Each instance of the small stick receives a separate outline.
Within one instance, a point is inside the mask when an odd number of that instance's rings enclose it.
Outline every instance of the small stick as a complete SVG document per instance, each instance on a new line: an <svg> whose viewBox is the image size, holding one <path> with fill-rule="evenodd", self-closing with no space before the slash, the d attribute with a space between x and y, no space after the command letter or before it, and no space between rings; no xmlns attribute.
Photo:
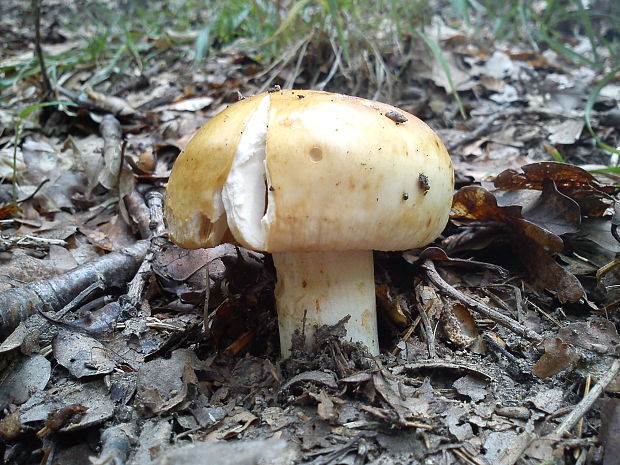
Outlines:
<svg viewBox="0 0 620 465"><path fill-rule="evenodd" d="M97 289L104 290L103 280L100 278L83 290L74 298L62 309L55 313L55 319L59 319L63 318L66 314L72 311L85 303L88 297ZM50 321L55 322L52 318L43 313L42 309L38 308L37 311Z"/></svg>
<svg viewBox="0 0 620 465"><path fill-rule="evenodd" d="M592 377L589 373L586 378L586 381L584 389L584 396L588 394L590 392L592 380ZM581 418L578 423L577 426L577 436L580 437L583 435L584 420Z"/></svg>
<svg viewBox="0 0 620 465"><path fill-rule="evenodd" d="M561 424L549 435L545 436L545 438L558 441L562 441L562 436L567 432L572 429L591 407L604 390L614 379L620 371L620 359L615 359L610 368L605 374L583 398L567 416ZM540 437L534 432L527 431L520 434L514 441L514 447L508 448L496 460L496 465L514 465L521 458L523 454L532 443Z"/></svg>
<svg viewBox="0 0 620 465"><path fill-rule="evenodd" d="M41 13L40 0L32 0L32 6L34 19L35 35L35 50L39 63L41 71L44 94L44 100L52 91L52 87L47 72L43 53L41 45L40 22Z"/></svg>
<svg viewBox="0 0 620 465"><path fill-rule="evenodd" d="M518 359L503 347L494 339L487 333L485 332L483 336L484 341L498 351L508 359L511 363L516 364L518 363Z"/></svg>
<svg viewBox="0 0 620 465"><path fill-rule="evenodd" d="M39 237L30 235L16 236L7 236L0 233L0 250L5 250L15 246L39 248L46 248L52 245L66 246L67 244L64 240Z"/></svg>
<svg viewBox="0 0 620 465"><path fill-rule="evenodd" d="M163 195L157 190L151 190L146 194L146 198L150 213L149 229L152 231L153 237L158 237L164 234L165 229L163 211Z"/></svg>
<svg viewBox="0 0 620 465"><path fill-rule="evenodd" d="M129 215L136 225L142 239L148 239L151 237L150 222L150 213L143 196L138 190L134 188L128 194L123 197L123 203Z"/></svg>
<svg viewBox="0 0 620 465"><path fill-rule="evenodd" d="M436 359L437 357L436 349L435 344L435 332L433 326L424 306L421 302L417 309L421 318L422 324L426 338L428 354L430 359Z"/></svg>
<svg viewBox="0 0 620 465"><path fill-rule="evenodd" d="M118 251L106 255L60 275L48 279L30 282L21 287L9 289L0 292L0 338L7 335L17 327L19 323L32 314L37 312L38 308L46 310L50 309L56 311L63 308L84 289L94 282L101 280L105 289L112 287L123 287L127 281L133 277L147 251L148 241L139 241L134 244Z"/></svg>
<svg viewBox="0 0 620 465"><path fill-rule="evenodd" d="M592 406L596 400L603 392L608 385L613 381L620 371L620 359L615 359L609 369L583 398L557 428L551 435L560 438L575 426L578 422Z"/></svg>
<svg viewBox="0 0 620 465"><path fill-rule="evenodd" d="M77 94L66 89L61 86L56 86L56 90L61 94L67 97L79 106L84 109L102 113L107 113L106 109L101 105Z"/></svg>
<svg viewBox="0 0 620 465"><path fill-rule="evenodd" d="M104 141L103 156L104 168L100 170L98 181L102 186L109 190L113 189L118 183L122 163L123 155L122 130L121 125L117 118L110 114L104 116L100 125L100 133Z"/></svg>
<svg viewBox="0 0 620 465"><path fill-rule="evenodd" d="M150 214L149 228L151 231L150 245L145 257L140 266L135 276L129 284L126 299L127 304L134 309L138 309L142 298L142 294L147 282L151 275L152 262L156 254L160 252L162 247L163 236L165 229L163 221L163 196L160 191L153 189L146 194L146 199Z"/></svg>
<svg viewBox="0 0 620 465"><path fill-rule="evenodd" d="M422 316L418 315L412 324L406 331L402 338L401 339L402 342L406 342L410 337L413 332L414 332L421 320L421 317ZM397 355L401 350L398 346L397 344L391 352L392 355Z"/></svg>
<svg viewBox="0 0 620 465"><path fill-rule="evenodd" d="M536 332L528 328L509 317L490 307L462 293L445 281L436 270L432 260L426 260L422 266L425 270L427 275L432 283L439 288L441 292L467 305L476 311L498 323L506 327L525 338L538 344L544 340L542 336Z"/></svg>

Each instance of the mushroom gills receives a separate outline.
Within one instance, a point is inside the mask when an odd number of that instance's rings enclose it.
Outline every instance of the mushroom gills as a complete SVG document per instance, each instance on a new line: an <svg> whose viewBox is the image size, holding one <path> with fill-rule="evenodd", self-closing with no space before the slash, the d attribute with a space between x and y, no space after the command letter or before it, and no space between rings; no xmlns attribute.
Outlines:
<svg viewBox="0 0 620 465"><path fill-rule="evenodd" d="M266 144L270 103L270 95L265 95L248 119L242 133L226 180L222 189L222 199L226 213L229 227L234 235L244 246L257 250L265 250L268 223L265 219L273 209L272 196L267 187L268 177L266 165Z"/></svg>

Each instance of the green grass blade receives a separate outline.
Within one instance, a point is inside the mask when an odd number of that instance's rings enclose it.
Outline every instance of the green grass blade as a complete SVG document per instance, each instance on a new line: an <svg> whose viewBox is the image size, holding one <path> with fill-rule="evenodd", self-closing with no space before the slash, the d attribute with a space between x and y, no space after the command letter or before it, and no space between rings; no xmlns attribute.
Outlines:
<svg viewBox="0 0 620 465"><path fill-rule="evenodd" d="M311 0L299 0L290 8L287 15L284 20L273 34L273 35L258 45L262 46L266 45L272 42L280 36L287 30L288 30L297 18L303 9Z"/></svg>
<svg viewBox="0 0 620 465"><path fill-rule="evenodd" d="M430 37L418 29L414 29L414 33L424 41L441 65L450 86L451 92L458 106L461 115L463 119L466 119L465 109L454 84L449 66L445 58L442 53L438 43L430 38Z"/></svg>
<svg viewBox="0 0 620 465"><path fill-rule="evenodd" d="M45 107L61 105L66 106L77 106L75 103L67 101L47 101L32 105L27 107L18 114L18 119L22 120L28 116L29 114L38 109Z"/></svg>
<svg viewBox="0 0 620 465"><path fill-rule="evenodd" d="M582 0L574 0L577 5L581 24L584 28L587 37L590 43L592 53L594 57L594 61L600 66L600 59L598 54L596 42L594 34L590 17L588 13L585 9Z"/></svg>
<svg viewBox="0 0 620 465"><path fill-rule="evenodd" d="M327 0L323 4L327 6L327 11L332 18L332 20L336 28L336 31L339 44L342 46L344 56L346 63L350 65L351 63L349 52L348 42L345 36L342 24L341 22L340 11L337 4L336 5L336 0Z"/></svg>
<svg viewBox="0 0 620 465"><path fill-rule="evenodd" d="M208 25L201 30L196 40L195 49L194 63L194 67L197 67L198 65L204 58L208 56L209 50L211 43L212 38L211 31L211 27L212 26Z"/></svg>
<svg viewBox="0 0 620 465"><path fill-rule="evenodd" d="M590 95L586 103L584 115L586 126L589 132L595 140L598 146L613 153L620 155L620 150L606 144L600 139L592 127L591 120L591 113L596 100L602 89L604 87L612 81L620 71L620 65L617 65L599 82Z"/></svg>
<svg viewBox="0 0 620 465"><path fill-rule="evenodd" d="M543 41L547 43L552 49L576 62L578 62L590 67L597 69L601 66L599 64L587 58L582 55L575 52L557 40L553 38L546 33L541 30L535 30L534 34L538 39Z"/></svg>
<svg viewBox="0 0 620 465"><path fill-rule="evenodd" d="M611 167L596 169L588 170L588 172L593 173L605 173L616 174L620 174L620 166L613 166Z"/></svg>

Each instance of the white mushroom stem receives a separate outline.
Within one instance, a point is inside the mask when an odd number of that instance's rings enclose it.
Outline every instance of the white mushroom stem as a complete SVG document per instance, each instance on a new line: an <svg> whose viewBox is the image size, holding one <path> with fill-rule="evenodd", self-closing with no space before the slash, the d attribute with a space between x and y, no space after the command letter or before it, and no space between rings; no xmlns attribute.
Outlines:
<svg viewBox="0 0 620 465"><path fill-rule="evenodd" d="M275 292L278 316L282 357L290 357L291 347L291 337L296 329L305 335L306 346L314 341L315 328L322 325L333 325L348 315L346 340L363 343L373 355L377 355L379 351L377 329L373 257L372 251L343 251L339 252L305 252L301 253L287 252L273 253L273 259L277 274L277 282Z"/></svg>

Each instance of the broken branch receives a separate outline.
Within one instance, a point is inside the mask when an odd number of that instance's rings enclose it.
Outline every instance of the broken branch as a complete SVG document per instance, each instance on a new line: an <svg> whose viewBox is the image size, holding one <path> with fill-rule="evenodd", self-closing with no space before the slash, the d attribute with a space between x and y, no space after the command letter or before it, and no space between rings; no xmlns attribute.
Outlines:
<svg viewBox="0 0 620 465"><path fill-rule="evenodd" d="M47 248L53 245L65 246L67 244L64 240L58 239L45 238L31 235L15 236L7 236L0 233L0 250L5 250L15 246L39 248Z"/></svg>
<svg viewBox="0 0 620 465"><path fill-rule="evenodd" d="M620 359L615 359L610 368L605 374L579 403L575 407L566 417L562 423L551 433L543 438L556 441L560 441L565 433L571 430L592 406L605 389L614 379L620 371ZM513 465L522 457L524 453L533 442L540 439L539 435L532 431L525 431L518 436L514 443L514 447L508 448L498 458L496 462L499 465Z"/></svg>
<svg viewBox="0 0 620 465"><path fill-rule="evenodd" d="M119 251L113 252L98 259L80 266L63 274L49 279L31 282L22 287L10 289L0 292L0 337L5 337L18 326L20 322L39 310L45 311L49 310L58 311L64 307L84 289L99 279L106 289L113 287L125 287L128 281L132 279L145 255L149 245L149 241L139 241L134 244Z"/></svg>
<svg viewBox="0 0 620 465"><path fill-rule="evenodd" d="M602 393L607 386L611 383L620 371L620 359L615 359L608 371L605 374L582 399L571 412L556 429L551 435L561 438L566 432L570 431L592 406L596 400Z"/></svg>
<svg viewBox="0 0 620 465"><path fill-rule="evenodd" d="M425 270L427 275L432 283L439 288L440 291L453 298L465 304L476 311L518 334L523 337L538 344L543 340L541 335L494 309L462 293L445 281L436 270L432 260L426 260L422 266Z"/></svg>

